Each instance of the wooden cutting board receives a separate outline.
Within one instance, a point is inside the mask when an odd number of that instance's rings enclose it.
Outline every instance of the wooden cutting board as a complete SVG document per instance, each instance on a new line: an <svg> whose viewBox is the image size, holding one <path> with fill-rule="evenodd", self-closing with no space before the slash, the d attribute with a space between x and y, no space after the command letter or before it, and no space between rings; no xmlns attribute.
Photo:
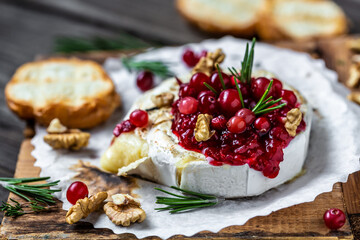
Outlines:
<svg viewBox="0 0 360 240"><path fill-rule="evenodd" d="M267 216L261 216L250 219L244 226L229 226L216 233L206 231L200 232L191 237L185 237L180 235L174 236L171 239L248 239L290 239L294 240L311 239L360 239L360 187L360 172L350 175L347 183L336 183L331 192L321 194L312 202L297 205L274 212ZM65 224L65 212L61 207L62 203L58 201L56 205L51 211L25 215L17 218L7 217L3 218L1 229L1 236L5 239L79 239L91 238L100 239L137 239L133 234L115 235L108 229L94 229L91 223L82 222L72 225ZM352 53L346 47L346 42L350 37L344 37L336 39L302 43L277 43L276 45L310 53L314 56L324 58L328 67L338 72L340 77L340 81L345 81ZM40 169L33 166L35 159L30 155L33 148L30 142L31 138L26 137L21 146L16 169L15 177L39 177ZM323 213L329 208L338 208L347 213L348 221L339 231L331 231L326 228L322 219ZM115 52L103 53L92 53L76 56L83 58L91 59L101 62L108 56L116 56L123 53ZM33 130L30 125L24 132L29 136ZM9 197L22 201L11 193ZM149 237L146 239L159 239L156 237ZM153 235L149 231L149 236Z"/></svg>

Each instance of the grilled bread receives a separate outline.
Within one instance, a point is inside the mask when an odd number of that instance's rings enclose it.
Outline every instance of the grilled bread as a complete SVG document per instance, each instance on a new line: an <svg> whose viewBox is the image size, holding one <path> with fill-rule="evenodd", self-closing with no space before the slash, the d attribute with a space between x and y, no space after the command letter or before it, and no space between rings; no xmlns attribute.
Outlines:
<svg viewBox="0 0 360 240"><path fill-rule="evenodd" d="M297 40L305 40L323 37L329 37L344 34L347 30L346 18L343 12L334 2L325 0L270 0L265 3L262 17L259 20L257 29L260 37L265 40L282 40L286 39Z"/></svg>
<svg viewBox="0 0 360 240"><path fill-rule="evenodd" d="M186 19L200 28L208 32L230 34L244 36L250 36L254 35L256 29L256 25L259 18L260 11L266 0L220 0L178 0L176 4L179 11Z"/></svg>
<svg viewBox="0 0 360 240"><path fill-rule="evenodd" d="M258 34L263 40L299 40L335 36L343 34L347 32L347 24L345 14L334 2L326 0L254 0L185 0L177 0L177 7L180 13L189 21L205 31L210 32L224 34L230 34L238 36L252 36Z"/></svg>
<svg viewBox="0 0 360 240"><path fill-rule="evenodd" d="M120 102L120 98L116 92L112 81L105 72L100 65L92 61L88 61L76 59L56 58L52 59L28 63L23 65L17 70L5 89L5 95L9 108L22 119L35 119L39 123L46 126L56 117L66 126L70 128L91 128L105 121L113 112Z"/></svg>

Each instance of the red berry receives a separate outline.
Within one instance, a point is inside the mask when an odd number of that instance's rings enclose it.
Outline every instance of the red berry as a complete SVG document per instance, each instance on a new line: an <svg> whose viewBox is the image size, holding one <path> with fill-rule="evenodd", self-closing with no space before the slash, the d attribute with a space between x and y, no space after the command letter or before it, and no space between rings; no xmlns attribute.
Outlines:
<svg viewBox="0 0 360 240"><path fill-rule="evenodd" d="M226 126L227 121L225 117L223 115L219 115L219 116L212 119L211 124L212 127L217 130L223 130Z"/></svg>
<svg viewBox="0 0 360 240"><path fill-rule="evenodd" d="M279 97L281 96L282 86L283 88L282 82L275 78L272 78L273 82L272 88L271 89L273 90L271 90L273 93L275 97Z"/></svg>
<svg viewBox="0 0 360 240"><path fill-rule="evenodd" d="M147 125L148 123L148 113L146 111L138 109L139 110L134 110L130 115L130 119L129 119L131 123L137 127L143 127Z"/></svg>
<svg viewBox="0 0 360 240"><path fill-rule="evenodd" d="M254 122L254 128L258 130L261 133L265 133L269 131L271 127L271 124L269 120L265 117L261 117L257 118Z"/></svg>
<svg viewBox="0 0 360 240"><path fill-rule="evenodd" d="M285 102L287 102L287 106L290 107L294 107L297 101L297 98L293 91L287 90L282 90L281 93L281 97L284 99L281 99Z"/></svg>
<svg viewBox="0 0 360 240"><path fill-rule="evenodd" d="M218 99L219 104L221 109L227 114L225 115L233 116L241 107L241 103L237 90L233 89L229 89L222 91Z"/></svg>
<svg viewBox="0 0 360 240"><path fill-rule="evenodd" d="M222 89L223 89L221 82L220 77L218 73L219 72L215 72L211 75L210 80L210 84L215 90L220 91ZM222 72L221 73L222 77L226 87L231 87L231 81L230 77L226 74Z"/></svg>
<svg viewBox="0 0 360 240"><path fill-rule="evenodd" d="M324 213L323 217L325 224L329 229L335 230L340 228L344 225L346 221L346 217L343 211L339 209L335 208L333 208L328 210Z"/></svg>
<svg viewBox="0 0 360 240"><path fill-rule="evenodd" d="M235 133L241 133L245 131L246 129L246 124L245 120L241 117L237 116L235 116L231 118L230 119L227 123L227 127L230 132Z"/></svg>
<svg viewBox="0 0 360 240"><path fill-rule="evenodd" d="M248 98L250 95L250 90L251 92L249 85L247 83L241 82L237 79L234 77L232 77L231 84L232 84L232 88L236 88L235 81L236 79L237 81L242 94L243 98Z"/></svg>
<svg viewBox="0 0 360 240"><path fill-rule="evenodd" d="M80 199L84 199L82 198L88 197L88 192L89 194L86 184L80 181L76 181L71 184L67 190L66 196L68 201L72 204L74 205Z"/></svg>
<svg viewBox="0 0 360 240"><path fill-rule="evenodd" d="M210 95L205 95L199 98L199 108L200 112L204 113L213 114L217 109L217 101L215 97Z"/></svg>
<svg viewBox="0 0 360 240"><path fill-rule="evenodd" d="M198 56L199 61L202 57L206 57L207 55L207 51L206 50L202 50Z"/></svg>
<svg viewBox="0 0 360 240"><path fill-rule="evenodd" d="M259 77L251 82L251 90L255 99L258 100L260 99L266 90L270 82L270 80L264 77ZM272 91L270 90L268 94L268 96L272 95Z"/></svg>
<svg viewBox="0 0 360 240"><path fill-rule="evenodd" d="M194 88L189 86L189 84L183 84L180 88L179 93L179 97L184 97L188 96L195 97L197 92L196 91Z"/></svg>
<svg viewBox="0 0 360 240"><path fill-rule="evenodd" d="M236 114L236 116L242 117L245 121L247 125L251 125L254 121L256 117L255 116L255 115L251 110L246 108L243 108L239 110Z"/></svg>
<svg viewBox="0 0 360 240"><path fill-rule="evenodd" d="M151 72L147 71L143 71L142 73L141 71L137 77L136 82L137 86L143 91L146 91L152 88L153 86L153 82L154 82L153 78L153 74Z"/></svg>
<svg viewBox="0 0 360 240"><path fill-rule="evenodd" d="M186 49L183 54L182 57L183 60L188 67L194 67L197 63L199 59L197 57L194 52L190 49Z"/></svg>
<svg viewBox="0 0 360 240"><path fill-rule="evenodd" d="M180 113L185 114L191 114L196 112L198 107L198 100L192 97L186 97L181 99L180 98L179 105L179 109Z"/></svg>
<svg viewBox="0 0 360 240"><path fill-rule="evenodd" d="M135 129L137 127L131 123L130 120L126 120L121 123L116 125L116 126L113 131L114 136L117 137L122 133L125 132L129 132Z"/></svg>
<svg viewBox="0 0 360 240"><path fill-rule="evenodd" d="M206 74L199 72L200 73L195 73L191 78L190 80L190 84L188 84L196 90L196 92L199 92L203 90L208 90L208 89L203 83L205 82L209 84L210 79L209 78Z"/></svg>
<svg viewBox="0 0 360 240"><path fill-rule="evenodd" d="M282 127L274 127L276 128L271 129L269 133L269 137L272 139L278 139L283 141L289 138L289 135L286 130Z"/></svg>
<svg viewBox="0 0 360 240"><path fill-rule="evenodd" d="M199 100L202 96L206 96L206 95L215 97L216 95L211 91L201 91L198 95L197 99L198 98Z"/></svg>

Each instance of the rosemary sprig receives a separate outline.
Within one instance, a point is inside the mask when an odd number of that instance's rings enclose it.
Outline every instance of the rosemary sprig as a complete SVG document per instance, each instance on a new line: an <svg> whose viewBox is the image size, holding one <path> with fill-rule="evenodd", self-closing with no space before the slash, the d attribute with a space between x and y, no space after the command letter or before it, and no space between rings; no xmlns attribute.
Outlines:
<svg viewBox="0 0 360 240"><path fill-rule="evenodd" d="M256 116L257 115L264 114L274 110L279 109L287 105L285 104L287 103L283 103L279 105L269 108L269 107L274 105L282 100L282 98L276 99L277 100L272 100L272 96L271 96L266 99L265 99L267 96L273 84L273 80L271 80L266 90L258 102L252 110Z"/></svg>
<svg viewBox="0 0 360 240"><path fill-rule="evenodd" d="M142 41L139 39L133 36L125 34L121 34L121 37L114 39L108 39L101 37L94 37L90 39L81 38L77 37L59 37L55 39L55 44L54 48L55 52L62 53L84 52L95 51L123 50L129 50L147 48L151 47L151 45Z"/></svg>
<svg viewBox="0 0 360 240"><path fill-rule="evenodd" d="M166 191L160 188L154 188L157 190L175 197L165 197L157 196L156 204L168 205L167 207L155 208L155 210L162 211L168 210L171 214L175 213L179 213L205 207L213 206L219 203L221 199L211 195L203 194L198 193L186 190L173 186L170 187L187 195L181 195Z"/></svg>
<svg viewBox="0 0 360 240"><path fill-rule="evenodd" d="M25 214L25 213L20 203L11 198L9 199L16 204L12 205L9 203L2 202L2 205L0 206L0 210L4 212L5 212L5 216L20 216Z"/></svg>
<svg viewBox="0 0 360 240"><path fill-rule="evenodd" d="M253 38L251 48L249 53L249 46L248 42L246 45L246 49L245 53L244 58L241 64L242 66L240 80L249 84L250 84L251 80L252 69L253 65L254 55L254 49L256 41L256 38Z"/></svg>
<svg viewBox="0 0 360 240"><path fill-rule="evenodd" d="M38 211L46 209L46 207L42 205L54 204L55 201L52 195L54 193L62 190L57 189L51 189L47 188L57 185L59 181L50 182L42 184L29 185L25 183L42 181L50 179L50 177L39 177L37 178L0 178L0 183L4 188L26 200L26 201L30 203L30 206L33 211ZM11 199L16 205L3 204L1 207L1 211L6 211L7 216L17 216L23 212L20 204L17 204L17 202Z"/></svg>
<svg viewBox="0 0 360 240"><path fill-rule="evenodd" d="M218 92L211 86L207 83L206 82L202 83L211 91L217 96L218 96Z"/></svg>
<svg viewBox="0 0 360 240"><path fill-rule="evenodd" d="M240 87L239 88L239 84L237 80L239 79L240 81L240 77L238 73L237 73L235 68L228 68L228 69L233 76L234 76L234 80L236 88L238 92L241 103L241 107L243 108L245 107L244 103L243 98Z"/></svg>
<svg viewBox="0 0 360 240"><path fill-rule="evenodd" d="M223 90L226 90L225 82L224 82L222 74L220 69L219 64L216 64L216 66L220 80Z"/></svg>
<svg viewBox="0 0 360 240"><path fill-rule="evenodd" d="M122 58L122 63L126 69L127 68L129 72L133 70L138 71L149 71L156 75L157 75L163 78L175 75L170 71L169 67L169 63L167 63L160 61L136 61L132 58L131 57L129 58Z"/></svg>

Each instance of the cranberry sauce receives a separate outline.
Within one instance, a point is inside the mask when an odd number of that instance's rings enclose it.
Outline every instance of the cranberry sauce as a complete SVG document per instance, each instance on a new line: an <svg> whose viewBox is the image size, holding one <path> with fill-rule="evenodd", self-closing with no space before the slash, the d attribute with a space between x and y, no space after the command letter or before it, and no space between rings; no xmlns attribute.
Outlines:
<svg viewBox="0 0 360 240"><path fill-rule="evenodd" d="M280 169L279 165L283 160L283 149L287 147L290 142L293 138L289 135L284 126L287 112L301 104L297 102L296 95L291 91L282 89L282 84L279 80L275 79L267 97L272 96L274 100L280 97L284 98L277 105L283 103L287 103L287 105L279 109L266 113L255 116L252 111L247 110L254 107L268 86L270 80L265 78L252 79L252 84L241 83L240 87L243 97L245 109L241 107L238 94L234 85L234 78L230 81L226 81L227 90L221 91L221 83L213 83L216 76L210 77L195 74L190 81L190 83L181 84L179 92L180 98L173 103L172 110L174 117L172 125L172 131L179 138L179 143L183 148L201 153L205 155L210 164L216 166L220 166L224 164L235 165L233 166L247 164L252 168L263 173L263 175L269 178L275 178L278 174ZM212 114L213 118L210 127L211 130L215 130L215 134L208 140L199 142L195 139L194 131L197 120L197 116L202 113ZM205 82L210 85L217 91L217 95L202 86L201 82ZM306 125L303 119L297 130L298 133L305 130ZM230 79L230 77L223 73L224 79Z"/></svg>

